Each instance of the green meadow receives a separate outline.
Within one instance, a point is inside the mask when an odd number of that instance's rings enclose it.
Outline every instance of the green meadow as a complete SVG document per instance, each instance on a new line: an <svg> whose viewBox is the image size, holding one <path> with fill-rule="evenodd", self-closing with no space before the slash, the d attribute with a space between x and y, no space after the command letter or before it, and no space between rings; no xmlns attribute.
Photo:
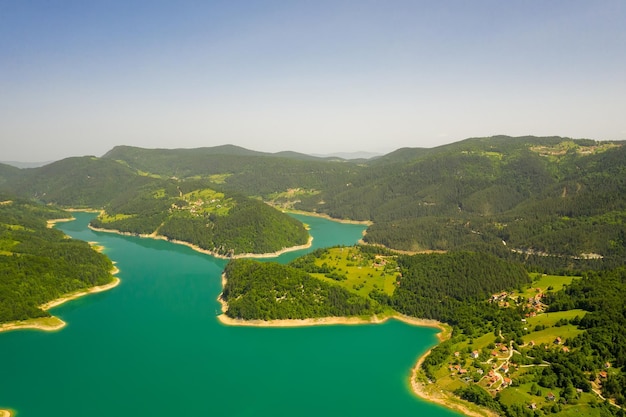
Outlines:
<svg viewBox="0 0 626 417"><path fill-rule="evenodd" d="M339 280L327 277L325 273L314 273L313 276L321 280L338 285L348 290L364 296L375 290L380 290L391 296L395 288L398 274L395 256L383 256L364 253L357 247L342 247L328 249L316 262L317 266L327 265L335 274L345 279Z"/></svg>

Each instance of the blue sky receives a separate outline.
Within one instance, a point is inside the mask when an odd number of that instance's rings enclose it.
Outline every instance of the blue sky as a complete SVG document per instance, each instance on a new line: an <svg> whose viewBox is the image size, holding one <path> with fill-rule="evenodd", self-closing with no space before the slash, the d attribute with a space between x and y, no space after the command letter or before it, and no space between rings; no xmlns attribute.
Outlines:
<svg viewBox="0 0 626 417"><path fill-rule="evenodd" d="M386 152L402 147L430 147L471 137L495 135L555 135L603 140L626 140L626 2L622 0L422 1L317 0L313 1L110 1L0 0L0 161L48 161L74 155L101 155L116 145L167 148L213 146L229 143L267 152L290 150L311 153L358 151Z"/></svg>

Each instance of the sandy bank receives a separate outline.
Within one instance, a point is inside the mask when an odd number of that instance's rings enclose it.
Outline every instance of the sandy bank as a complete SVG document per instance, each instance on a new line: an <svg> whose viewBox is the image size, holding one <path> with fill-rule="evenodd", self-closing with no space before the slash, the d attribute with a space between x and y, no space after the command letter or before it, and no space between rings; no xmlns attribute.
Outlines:
<svg viewBox="0 0 626 417"><path fill-rule="evenodd" d="M53 316L54 317L49 317L17 321L0 324L0 332L21 329L33 329L47 331L55 331L62 328L67 324L62 320Z"/></svg>
<svg viewBox="0 0 626 417"><path fill-rule="evenodd" d="M310 212L292 209L283 209L277 206L273 206L276 208L286 213L298 214L307 216L323 218L332 221L340 223L351 224L358 224L370 226L374 223L370 221L363 221L340 219L334 218L326 214L320 213Z"/></svg>
<svg viewBox="0 0 626 417"><path fill-rule="evenodd" d="M436 321L416 319L400 315L389 316L382 318L374 316L368 318L356 317L329 317L298 319L257 320L248 320L234 319L223 314L220 314L217 319L223 324L233 326L266 327L300 327L326 325L347 325L380 324L392 319L401 321L411 325L426 327L433 327L442 330L444 329L443 325ZM219 300L222 305L223 311L226 304L220 296Z"/></svg>
<svg viewBox="0 0 626 417"><path fill-rule="evenodd" d="M60 218L62 219L57 219L47 220L47 226L48 228L52 228L56 223L65 222L67 222L75 220L74 218ZM0 417L2 417L1 414Z"/></svg>
<svg viewBox="0 0 626 417"><path fill-rule="evenodd" d="M10 411L6 410L0 410L0 417L11 417L13 415Z"/></svg>
<svg viewBox="0 0 626 417"><path fill-rule="evenodd" d="M204 249L196 245L187 242L174 239L170 239L165 236L159 235L155 233L149 234L139 234L127 232L123 232L118 230L112 229L97 228L90 225L88 227L92 230L100 232L111 233L127 236L131 236L143 238L148 238L167 241L173 243L186 246L198 252L209 255L216 258L223 259L257 258L270 258L277 257L285 253L309 248L312 244L313 239L310 235L306 244L285 248L275 252L269 253L262 253L258 254L250 253L246 253L229 256L222 255L212 251Z"/></svg>
<svg viewBox="0 0 626 417"><path fill-rule="evenodd" d="M499 415L491 410L468 403L455 396L451 393L443 390L435 384L419 381L417 377L425 358L431 353L432 349L430 349L422 355L412 369L410 375L410 383L411 389L415 395L427 401L435 403L447 408L464 414L471 417L498 417ZM451 337L451 329L447 328L446 330L438 334L441 343Z"/></svg>
<svg viewBox="0 0 626 417"><path fill-rule="evenodd" d="M430 349L426 354L422 356L411 372L411 387L413 392L418 396L424 400L438 404L444 407L461 413L467 416L474 417L499 417L499 415L493 411L475 406L465 402L451 393L442 390L434 384L429 384L416 381L417 372L423 360L430 352Z"/></svg>
<svg viewBox="0 0 626 417"><path fill-rule="evenodd" d="M117 286L121 281L118 277L114 277L113 281L107 284L99 286L92 287L88 289L69 294L65 296L51 301L42 305L41 308L44 310L48 310L52 308L56 307L68 301L90 294L101 292L108 290ZM112 272L112 274L116 274L118 271L116 267Z"/></svg>

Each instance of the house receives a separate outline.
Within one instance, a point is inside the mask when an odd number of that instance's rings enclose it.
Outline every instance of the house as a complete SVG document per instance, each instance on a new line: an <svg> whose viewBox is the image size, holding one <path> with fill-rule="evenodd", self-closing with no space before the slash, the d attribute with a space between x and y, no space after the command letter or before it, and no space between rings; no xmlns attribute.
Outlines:
<svg viewBox="0 0 626 417"><path fill-rule="evenodd" d="M551 392L549 392L546 397L547 400L550 401L554 401L556 399L555 395Z"/></svg>
<svg viewBox="0 0 626 417"><path fill-rule="evenodd" d="M607 361L604 365L605 368L607 369L611 367L611 364L608 362Z"/></svg>
<svg viewBox="0 0 626 417"><path fill-rule="evenodd" d="M562 341L561 337L557 337L554 341L554 343L558 345L562 343Z"/></svg>
<svg viewBox="0 0 626 417"><path fill-rule="evenodd" d="M513 383L512 382L511 378L505 377L503 381L503 386L509 386Z"/></svg>
<svg viewBox="0 0 626 417"><path fill-rule="evenodd" d="M476 359L478 358L480 353L478 352L480 351L475 350L473 351L472 351L470 356L472 357L470 358Z"/></svg>
<svg viewBox="0 0 626 417"><path fill-rule="evenodd" d="M506 345L502 345L500 348L500 351L503 352L508 352L508 347Z"/></svg>
<svg viewBox="0 0 626 417"><path fill-rule="evenodd" d="M600 371L599 374L600 377L606 379L608 376L607 372L605 371Z"/></svg>

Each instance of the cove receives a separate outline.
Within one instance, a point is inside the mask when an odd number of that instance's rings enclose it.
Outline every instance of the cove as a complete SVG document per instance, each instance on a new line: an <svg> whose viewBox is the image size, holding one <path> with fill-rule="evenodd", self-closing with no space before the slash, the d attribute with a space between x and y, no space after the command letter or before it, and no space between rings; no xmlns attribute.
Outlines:
<svg viewBox="0 0 626 417"><path fill-rule="evenodd" d="M53 309L51 313L67 321L67 326L58 332L20 330L0 334L0 406L16 410L19 417L61 416L67 417L274 416L459 416L454 412L421 400L411 393L408 380L411 368L421 354L436 343L435 329L410 326L396 321L373 325L278 328L230 327L218 323L219 305L216 299L221 290L220 274L227 261L195 252L191 248L169 242L90 231L87 225L93 214L75 213L76 221L58 224L58 228L74 238L98 242L120 269L121 284L113 290L80 298ZM316 217L293 215L310 226L314 240L311 248L270 259L285 262L316 248L341 244L352 245L360 238L364 226L339 223Z"/></svg>

